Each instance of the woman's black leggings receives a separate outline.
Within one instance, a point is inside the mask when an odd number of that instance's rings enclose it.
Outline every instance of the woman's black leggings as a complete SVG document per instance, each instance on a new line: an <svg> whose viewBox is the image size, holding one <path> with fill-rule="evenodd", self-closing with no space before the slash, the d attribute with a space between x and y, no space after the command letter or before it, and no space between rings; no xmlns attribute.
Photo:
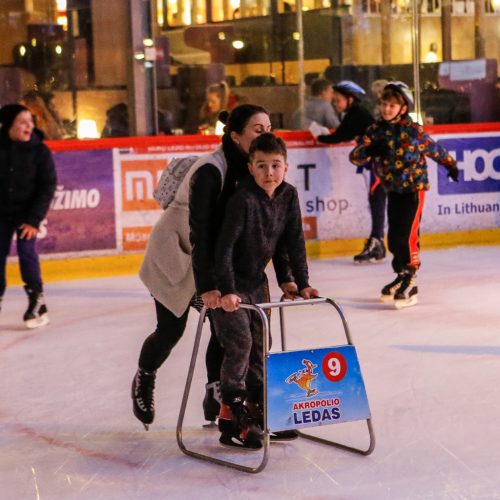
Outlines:
<svg viewBox="0 0 500 500"><path fill-rule="evenodd" d="M143 344L139 359L139 367L144 370L151 372L160 368L184 333L191 304L181 316L177 317L168 309L155 299L155 303L157 320L157 326L155 331L147 337ZM209 383L219 380L220 376L220 371L223 355L223 351L218 342L213 327L209 312L207 315L210 322L211 337L208 346L206 356L206 364Z"/></svg>

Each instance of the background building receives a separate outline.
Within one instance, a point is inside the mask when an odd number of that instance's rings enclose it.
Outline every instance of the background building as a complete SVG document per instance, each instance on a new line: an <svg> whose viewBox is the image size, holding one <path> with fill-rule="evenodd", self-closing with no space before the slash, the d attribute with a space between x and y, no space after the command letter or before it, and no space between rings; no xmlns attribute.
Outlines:
<svg viewBox="0 0 500 500"><path fill-rule="evenodd" d="M334 81L344 78L355 80L367 89L374 80L381 78L402 79L418 91L423 119L430 123L498 121L500 116L497 82L500 51L500 0L351 0L302 0L299 19L295 0L10 0L2 0L0 8L0 104L20 99L29 89L38 92L48 101L49 96L64 125L64 137L72 137L81 125L95 122L95 130L80 135L100 135L111 118L105 113L120 103L126 104L128 133L150 134L160 130L182 129L186 133L197 132L199 113L207 85L225 79L237 96L244 100L261 104L271 111L274 127L290 128L293 113L300 103L301 95L313 78L323 75Z"/></svg>

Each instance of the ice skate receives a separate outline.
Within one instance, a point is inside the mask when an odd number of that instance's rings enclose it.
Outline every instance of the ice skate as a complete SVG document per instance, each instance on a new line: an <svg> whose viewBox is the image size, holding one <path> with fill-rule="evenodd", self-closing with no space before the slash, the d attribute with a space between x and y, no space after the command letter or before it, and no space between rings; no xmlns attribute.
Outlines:
<svg viewBox="0 0 500 500"><path fill-rule="evenodd" d="M131 394L133 402L133 413L143 424L146 430L149 430L149 425L153 422L155 414L154 395L155 380L156 376L156 370L150 373L139 368L134 377L132 384Z"/></svg>
<svg viewBox="0 0 500 500"><path fill-rule="evenodd" d="M235 397L229 405L221 403L219 418L218 423L221 434L219 441L222 445L244 449L255 450L262 448L263 444L264 434L262 430L251 416L248 408L244 405L241 397Z"/></svg>
<svg viewBox="0 0 500 500"><path fill-rule="evenodd" d="M25 286L25 290L28 296L28 308L24 314L23 319L27 328L32 329L43 326L49 323L48 311L44 301L43 292L29 288Z"/></svg>
<svg viewBox="0 0 500 500"><path fill-rule="evenodd" d="M205 426L213 426L216 419L219 413L220 409L221 398L220 383L219 381L214 381L216 382L207 383L205 396L203 402L203 408L204 416L205 420L211 422Z"/></svg>
<svg viewBox="0 0 500 500"><path fill-rule="evenodd" d="M299 437L299 433L295 430L286 430L282 431L273 431L269 432L269 437L271 442L283 442L295 440ZM264 430L263 421L263 411L262 404L248 401L245 403L248 408L252 417L259 425Z"/></svg>
<svg viewBox="0 0 500 500"><path fill-rule="evenodd" d="M382 288L380 300L383 302L392 302L394 299L394 295L400 287L403 280L403 273L398 273L397 277L391 282Z"/></svg>
<svg viewBox="0 0 500 500"><path fill-rule="evenodd" d="M418 288L416 285L416 275L412 273L405 272L400 286L394 295L394 304L396 309L400 309L412 306L418 304Z"/></svg>
<svg viewBox="0 0 500 500"><path fill-rule="evenodd" d="M361 253L354 256L354 263L360 264L365 263L371 263L380 261L384 259L386 255L385 245L382 239L374 237L370 237L370 238L366 240L365 245Z"/></svg>

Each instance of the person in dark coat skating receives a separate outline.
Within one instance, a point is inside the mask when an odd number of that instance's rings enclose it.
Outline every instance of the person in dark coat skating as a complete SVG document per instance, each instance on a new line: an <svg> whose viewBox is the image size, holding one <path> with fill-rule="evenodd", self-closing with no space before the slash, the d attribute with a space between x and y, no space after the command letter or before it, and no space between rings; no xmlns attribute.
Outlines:
<svg viewBox="0 0 500 500"><path fill-rule="evenodd" d="M17 238L16 243L20 269L29 303L23 318L28 328L35 328L47 324L49 320L43 294L43 287L39 259L36 249L36 241L40 226L48 211L56 188L57 178L52 155L49 149L43 142L43 134L34 127L33 118L28 108L19 104L10 104L0 108L0 286L0 307L6 287L6 263L14 233Z"/></svg>

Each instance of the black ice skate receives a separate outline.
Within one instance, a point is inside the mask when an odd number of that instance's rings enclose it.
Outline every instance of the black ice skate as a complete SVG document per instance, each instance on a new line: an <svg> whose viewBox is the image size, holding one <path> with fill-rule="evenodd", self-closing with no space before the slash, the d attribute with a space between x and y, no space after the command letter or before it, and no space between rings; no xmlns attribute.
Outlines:
<svg viewBox="0 0 500 500"><path fill-rule="evenodd" d="M295 440L299 437L299 433L295 430L285 430L283 431L270 431L269 436L271 442L283 442ZM263 422L263 408L261 403L256 403L248 401L245 403L248 408L252 417L257 422L261 429L264 429Z"/></svg>
<svg viewBox="0 0 500 500"><path fill-rule="evenodd" d="M155 414L154 395L155 380L156 376L156 371L150 373L139 368L132 382L132 387L133 413L143 424L146 430L149 430L149 425L153 422Z"/></svg>
<svg viewBox="0 0 500 500"><path fill-rule="evenodd" d="M394 295L394 304L397 309L408 307L418 304L418 288L416 285L416 274L409 272L405 272L400 286Z"/></svg>
<svg viewBox="0 0 500 500"><path fill-rule="evenodd" d="M384 259L386 255L386 251L384 243L382 239L374 237L370 237L370 238L366 240L365 245L362 252L355 256L354 257L354 263L371 263L380 261Z"/></svg>
<svg viewBox="0 0 500 500"><path fill-rule="evenodd" d="M391 282L382 288L381 292L381 296L380 298L382 302L392 302L394 298L394 295L400 287L403 280L403 273L398 273L397 277Z"/></svg>
<svg viewBox="0 0 500 500"><path fill-rule="evenodd" d="M220 409L221 398L220 383L219 381L214 381L216 382L207 383L205 396L203 402L203 408L204 416L205 420L209 421L213 424L218 416Z"/></svg>
<svg viewBox="0 0 500 500"><path fill-rule="evenodd" d="M47 308L44 302L43 292L24 286L25 290L28 296L28 308L24 314L23 319L27 328L34 329L43 326L49 323L48 312Z"/></svg>
<svg viewBox="0 0 500 500"><path fill-rule="evenodd" d="M221 434L219 442L223 445L251 450L257 450L263 447L264 434L262 430L251 416L241 397L235 397L229 405L222 403L221 405L218 423Z"/></svg>

